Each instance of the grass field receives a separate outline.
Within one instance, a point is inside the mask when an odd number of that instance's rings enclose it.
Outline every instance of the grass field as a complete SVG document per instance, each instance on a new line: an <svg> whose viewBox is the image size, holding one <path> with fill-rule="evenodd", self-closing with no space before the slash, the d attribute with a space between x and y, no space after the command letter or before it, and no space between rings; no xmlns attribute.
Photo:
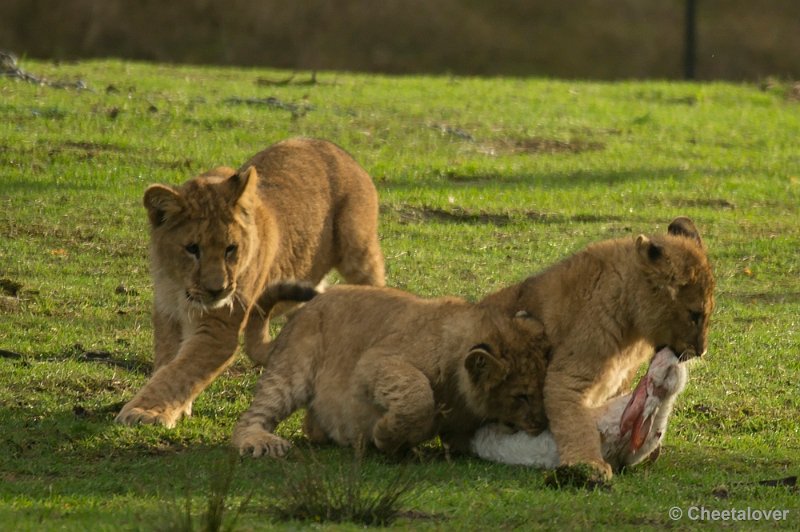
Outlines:
<svg viewBox="0 0 800 532"><path fill-rule="evenodd" d="M473 299L529 275L595 240L664 231L674 215L693 217L708 246L719 285L708 356L692 365L688 389L680 398L660 460L616 477L609 492L546 488L542 472L462 458L426 460L400 465L368 453L358 473L369 488L401 471L412 484L396 526L418 529L616 528L725 526L744 529L767 525L796 530L800 525L799 493L788 478L800 474L800 106L779 82L768 86L647 82L604 83L513 78L384 77L320 72L312 85L306 73L279 85L289 72L135 64L110 61L58 65L24 61L23 68L54 80L84 80L89 90L61 89L0 77L0 476L0 528L7 530L162 530L191 503L198 520L226 458L231 426L248 404L256 373L243 358L196 400L193 416L174 429L116 426L112 417L148 377L152 342L146 218L140 197L152 182L177 183L218 164L236 166L268 144L295 135L327 138L347 148L374 177L381 199L380 235L387 260L389 284L427 296L457 294ZM249 497L236 523L237 530L304 527L300 522L282 522L265 510L285 488L287 469L303 463L299 452L286 463L243 459L235 469L226 504L230 514ZM692 507L721 510L788 510L785 521L693 521ZM321 473L353 462L352 451L327 447L312 451ZM281 433L303 446L297 417L280 427ZM681 508L684 517L673 522L670 507ZM313 525L355 530L359 525Z"/></svg>

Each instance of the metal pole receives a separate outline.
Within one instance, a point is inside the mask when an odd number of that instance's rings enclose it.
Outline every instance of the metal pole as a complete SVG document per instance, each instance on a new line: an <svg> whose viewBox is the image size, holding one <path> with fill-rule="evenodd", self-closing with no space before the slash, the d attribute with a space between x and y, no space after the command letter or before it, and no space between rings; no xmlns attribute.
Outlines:
<svg viewBox="0 0 800 532"><path fill-rule="evenodd" d="M685 9L685 24L684 47L684 78L688 80L695 79L696 38L696 0L686 0Z"/></svg>

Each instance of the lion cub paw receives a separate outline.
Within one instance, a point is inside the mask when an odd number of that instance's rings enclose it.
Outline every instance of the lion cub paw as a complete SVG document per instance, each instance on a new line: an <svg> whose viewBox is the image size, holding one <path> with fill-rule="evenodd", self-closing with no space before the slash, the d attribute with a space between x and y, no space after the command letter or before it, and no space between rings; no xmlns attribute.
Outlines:
<svg viewBox="0 0 800 532"><path fill-rule="evenodd" d="M274 457L282 457L287 453L291 446L290 442L274 434L267 431L259 426L253 425L234 430L233 441L233 446L238 449L241 455L251 454L255 457L267 456Z"/></svg>
<svg viewBox="0 0 800 532"><path fill-rule="evenodd" d="M560 466L554 470L547 472L545 476L545 483L548 487L559 488L566 488L571 487L575 488L596 489L610 489L610 482L613 475L609 464L605 463L578 463L580 464L564 465Z"/></svg>
<svg viewBox="0 0 800 532"><path fill-rule="evenodd" d="M115 422L131 426L139 424L160 424L168 428L174 428L182 412L179 410L165 410L156 408L148 409L131 406L127 403L116 417Z"/></svg>

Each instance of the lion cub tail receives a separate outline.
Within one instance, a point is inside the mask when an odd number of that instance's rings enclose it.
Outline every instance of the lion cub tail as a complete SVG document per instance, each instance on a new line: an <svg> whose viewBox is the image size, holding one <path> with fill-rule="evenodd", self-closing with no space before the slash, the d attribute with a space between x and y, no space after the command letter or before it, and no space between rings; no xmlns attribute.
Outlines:
<svg viewBox="0 0 800 532"><path fill-rule="evenodd" d="M257 309L265 316L269 316L274 307L280 303L289 302L301 303L309 301L321 292L310 283L301 281L278 281L267 286L265 290L256 302Z"/></svg>

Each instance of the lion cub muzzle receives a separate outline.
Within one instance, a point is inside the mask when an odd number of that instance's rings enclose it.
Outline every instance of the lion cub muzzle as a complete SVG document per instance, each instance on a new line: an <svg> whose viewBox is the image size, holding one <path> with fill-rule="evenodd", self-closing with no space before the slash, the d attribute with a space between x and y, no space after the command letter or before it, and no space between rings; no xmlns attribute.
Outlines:
<svg viewBox="0 0 800 532"><path fill-rule="evenodd" d="M232 305L235 289L233 285L229 285L225 287L213 289L197 287L192 287L186 290L185 294L187 301L192 305L204 309L213 309L220 308Z"/></svg>
<svg viewBox="0 0 800 532"><path fill-rule="evenodd" d="M665 348L675 352L679 362L682 363L692 359L702 357L706 355L708 349L703 349L702 352L698 352L693 346L689 346L682 350L678 350L671 346L665 345L656 346L656 352L659 352Z"/></svg>

